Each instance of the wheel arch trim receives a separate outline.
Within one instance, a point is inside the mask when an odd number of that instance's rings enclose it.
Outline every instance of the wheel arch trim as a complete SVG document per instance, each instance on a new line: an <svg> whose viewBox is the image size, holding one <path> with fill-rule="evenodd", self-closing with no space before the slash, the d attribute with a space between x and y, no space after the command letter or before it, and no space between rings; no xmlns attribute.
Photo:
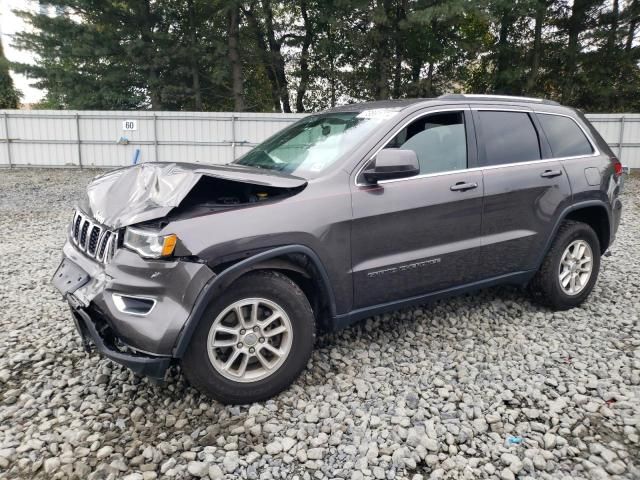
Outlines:
<svg viewBox="0 0 640 480"><path fill-rule="evenodd" d="M546 241L545 245L540 254L537 260L536 266L536 270L540 268L544 259L548 252L562 222L566 220L567 216L571 213L589 207L600 207L606 212L608 227L609 225L609 238L613 238L611 213L610 208L603 200L586 200L571 205L564 209L558 217L550 234Z"/></svg>
<svg viewBox="0 0 640 480"><path fill-rule="evenodd" d="M234 264L209 280L201 290L189 315L175 342L173 353L173 358L182 358L205 311L212 299L232 283L246 273L256 269L257 264L266 262L280 256L290 254L302 254L308 257L320 274L318 281L322 283L328 297L327 301L332 318L336 315L336 309L335 296L326 270L319 256L310 248L304 245L287 245L274 248L261 252Z"/></svg>

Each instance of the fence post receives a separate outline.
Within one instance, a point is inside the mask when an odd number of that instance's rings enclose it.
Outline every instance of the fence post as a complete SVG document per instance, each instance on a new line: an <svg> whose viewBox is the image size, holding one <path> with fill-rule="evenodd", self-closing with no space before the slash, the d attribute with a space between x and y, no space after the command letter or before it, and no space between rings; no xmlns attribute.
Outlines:
<svg viewBox="0 0 640 480"><path fill-rule="evenodd" d="M158 146L157 125L157 115L154 111L153 116L153 129L154 151L154 159L157 163L158 161Z"/></svg>
<svg viewBox="0 0 640 480"><path fill-rule="evenodd" d="M10 143L9 131L8 120L8 116L7 112L3 112L4 120L4 124L6 140L7 159L8 161L9 167L12 168L11 150Z"/></svg>
<svg viewBox="0 0 640 480"><path fill-rule="evenodd" d="M76 132L77 156L78 160L78 164L81 170L83 168L82 161L81 148L80 127L79 114L75 113Z"/></svg>
<svg viewBox="0 0 640 480"><path fill-rule="evenodd" d="M231 119L232 138L231 142L232 152L232 158L234 162L236 159L236 139L235 122L236 118L234 114L232 114Z"/></svg>
<svg viewBox="0 0 640 480"><path fill-rule="evenodd" d="M620 118L620 128L618 146L618 158L622 163L622 151L624 135L625 120L625 116L623 114Z"/></svg>

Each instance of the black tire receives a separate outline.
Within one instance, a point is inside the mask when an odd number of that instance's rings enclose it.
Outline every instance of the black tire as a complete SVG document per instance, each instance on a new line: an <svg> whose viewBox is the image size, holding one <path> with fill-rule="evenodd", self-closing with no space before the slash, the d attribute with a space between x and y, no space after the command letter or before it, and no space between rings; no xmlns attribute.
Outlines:
<svg viewBox="0 0 640 480"><path fill-rule="evenodd" d="M565 221L560 226L551 246L538 271L529 285L529 290L534 300L555 310L567 310L578 306L584 302L591 292L597 280L601 258L600 243L597 235L591 227L585 223L574 221ZM560 261L565 250L575 240L583 240L588 243L592 251L592 268L591 275L585 286L578 294L570 295L562 289L559 278Z"/></svg>
<svg viewBox="0 0 640 480"><path fill-rule="evenodd" d="M202 392L225 404L247 404L268 399L289 387L305 367L312 353L315 337L315 322L314 315L307 298L300 288L290 279L284 275L273 271L257 271L243 276L230 286L225 293L211 303L206 310L193 336L181 363L183 373L190 384ZM215 369L208 356L207 341L210 328L217 316L228 306L239 300L256 297L264 298L276 303L285 311L291 321L292 331L292 342L289 354L280 367L269 376L260 380L244 383L226 378Z"/></svg>

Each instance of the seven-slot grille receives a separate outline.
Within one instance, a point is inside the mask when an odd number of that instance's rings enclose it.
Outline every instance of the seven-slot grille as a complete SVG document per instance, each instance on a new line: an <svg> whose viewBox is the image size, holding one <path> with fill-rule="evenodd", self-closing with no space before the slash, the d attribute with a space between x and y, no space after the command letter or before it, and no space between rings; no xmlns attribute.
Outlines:
<svg viewBox="0 0 640 480"><path fill-rule="evenodd" d="M93 222L89 217L76 210L71 227L71 237L74 244L83 252L101 262L107 262L114 255L117 244L117 234Z"/></svg>

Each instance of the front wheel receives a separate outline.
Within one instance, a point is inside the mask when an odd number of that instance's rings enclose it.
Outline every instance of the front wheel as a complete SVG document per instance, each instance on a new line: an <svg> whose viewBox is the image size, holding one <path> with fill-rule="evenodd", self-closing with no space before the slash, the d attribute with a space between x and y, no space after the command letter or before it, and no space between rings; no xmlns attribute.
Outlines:
<svg viewBox="0 0 640 480"><path fill-rule="evenodd" d="M578 306L588 297L596 282L600 265L600 243L598 237L592 228L585 223L574 221L564 221L558 230L556 237L539 270L531 281L529 288L534 299L556 310L565 310Z"/></svg>
<svg viewBox="0 0 640 480"><path fill-rule="evenodd" d="M246 404L270 398L289 386L306 366L312 351L315 334L315 324L313 312L306 297L297 285L286 276L270 271L261 271L248 274L231 285L225 294L211 303L195 332L182 362L182 369L189 382L198 389L223 403Z"/></svg>

